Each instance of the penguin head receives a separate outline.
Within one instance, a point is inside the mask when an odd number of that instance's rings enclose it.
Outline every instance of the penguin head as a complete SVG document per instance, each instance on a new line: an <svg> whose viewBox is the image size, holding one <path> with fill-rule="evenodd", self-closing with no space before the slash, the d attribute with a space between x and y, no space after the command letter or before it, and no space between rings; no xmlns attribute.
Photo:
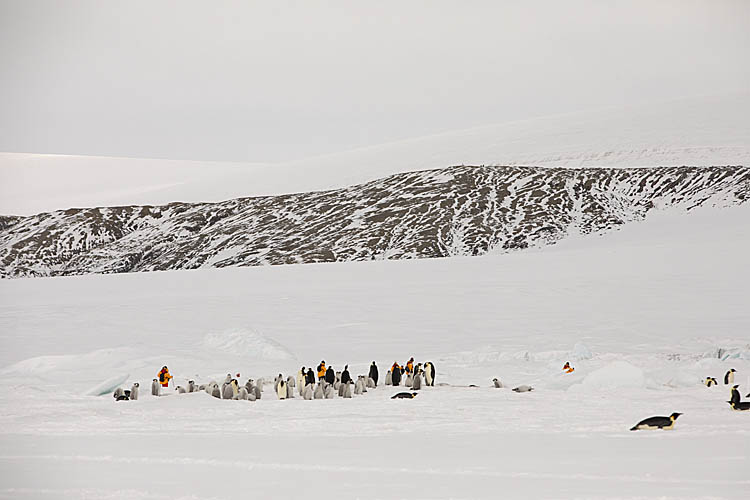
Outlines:
<svg viewBox="0 0 750 500"><path fill-rule="evenodd" d="M135 384L134 382L134 387L139 387L139 383L137 381Z"/></svg>
<svg viewBox="0 0 750 500"><path fill-rule="evenodd" d="M412 398L416 397L418 394L417 392L413 392L412 394Z"/></svg>
<svg viewBox="0 0 750 500"><path fill-rule="evenodd" d="M729 371L730 372L732 372L733 373L737 371L733 368L732 367Z"/></svg>
<svg viewBox="0 0 750 500"><path fill-rule="evenodd" d="M735 390L737 390L739 386L740 385L735 385L731 388Z"/></svg>
<svg viewBox="0 0 750 500"><path fill-rule="evenodd" d="M674 421L675 420L681 415L682 415L682 413L674 412L670 417L670 419Z"/></svg>

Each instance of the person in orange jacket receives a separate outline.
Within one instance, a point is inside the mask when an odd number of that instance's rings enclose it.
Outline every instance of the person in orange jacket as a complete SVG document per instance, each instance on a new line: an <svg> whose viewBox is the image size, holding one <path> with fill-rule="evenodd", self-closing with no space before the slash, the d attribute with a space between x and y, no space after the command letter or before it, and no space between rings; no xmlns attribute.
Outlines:
<svg viewBox="0 0 750 500"><path fill-rule="evenodd" d="M320 380L325 378L326 372L327 371L325 362L323 359L319 365L318 365L317 369L318 379Z"/></svg>
<svg viewBox="0 0 750 500"><path fill-rule="evenodd" d="M575 370L574 369L570 364L569 362L566 362L563 368L563 371L566 373L571 373Z"/></svg>
<svg viewBox="0 0 750 500"><path fill-rule="evenodd" d="M161 370L158 375L159 380L163 388L164 387L168 387L169 381L169 380L173 378L170 374L166 365Z"/></svg>
<svg viewBox="0 0 750 500"><path fill-rule="evenodd" d="M405 369L406 373L413 373L414 368L413 366L414 362L414 358L412 356L407 363L406 362Z"/></svg>

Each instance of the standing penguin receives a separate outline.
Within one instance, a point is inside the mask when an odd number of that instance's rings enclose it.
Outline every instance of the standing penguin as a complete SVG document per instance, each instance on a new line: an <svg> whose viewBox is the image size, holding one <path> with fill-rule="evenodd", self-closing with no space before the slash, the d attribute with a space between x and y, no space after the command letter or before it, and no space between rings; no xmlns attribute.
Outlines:
<svg viewBox="0 0 750 500"><path fill-rule="evenodd" d="M130 393L130 399L132 400L136 400L138 399L139 389L139 383L137 382L132 385Z"/></svg>
<svg viewBox="0 0 750 500"><path fill-rule="evenodd" d="M737 371L733 368L732 368L728 371L727 371L724 377L724 384L726 385L730 385L734 384L734 377L735 379L734 373Z"/></svg>
<svg viewBox="0 0 750 500"><path fill-rule="evenodd" d="M284 380L280 380L277 385L277 394L279 399L286 399L287 397L287 388L286 383Z"/></svg>
<svg viewBox="0 0 750 500"><path fill-rule="evenodd" d="M247 388L243 386L239 388L238 394L236 399L241 400L247 400L249 395Z"/></svg>
<svg viewBox="0 0 750 500"><path fill-rule="evenodd" d="M333 388L333 384L327 384L324 388L324 395L325 399L334 399L335 397L335 392Z"/></svg>
<svg viewBox="0 0 750 500"><path fill-rule="evenodd" d="M289 377L288 378L286 387L287 389L287 399L291 399L294 398L294 380L291 376Z"/></svg>
<svg viewBox="0 0 750 500"><path fill-rule="evenodd" d="M414 374L413 379L411 386L411 389L415 391L421 390L422 382L422 369L418 366Z"/></svg>
<svg viewBox="0 0 750 500"><path fill-rule="evenodd" d="M189 380L188 383L187 392L190 393L197 392L198 390L194 380Z"/></svg>
<svg viewBox="0 0 750 500"><path fill-rule="evenodd" d="M221 399L222 397L222 393L220 388L218 384L214 382L210 385L211 391L211 395L217 399Z"/></svg>
<svg viewBox="0 0 750 500"><path fill-rule="evenodd" d="M325 381L321 379L319 383L317 385L314 391L314 399L324 399L325 395L324 391L324 387Z"/></svg>
<svg viewBox="0 0 750 500"><path fill-rule="evenodd" d="M372 389L376 388L376 384L374 380L370 377L368 376L366 379L366 386L368 389Z"/></svg>
<svg viewBox="0 0 750 500"><path fill-rule="evenodd" d="M355 384L354 393L356 395L361 395L362 393L363 385L362 378L360 377L359 376Z"/></svg>
<svg viewBox="0 0 750 500"><path fill-rule="evenodd" d="M301 396L304 389L306 376L306 371L304 366L297 372L296 383L297 389Z"/></svg>
<svg viewBox="0 0 750 500"><path fill-rule="evenodd" d="M368 376L373 380L374 386L375 387L377 387L378 377L379 379L378 369L376 365L375 361L373 361L369 369L369 371Z"/></svg>
<svg viewBox="0 0 750 500"><path fill-rule="evenodd" d="M402 373L400 365L399 366L397 362L394 362L394 364L391 369L392 375L392 382L394 386L399 386L400 384Z"/></svg>
<svg viewBox="0 0 750 500"><path fill-rule="evenodd" d="M496 378L494 378L493 381L493 386L496 388L502 388L504 387L502 383Z"/></svg>
<svg viewBox="0 0 750 500"><path fill-rule="evenodd" d="M389 369L386 374L385 383L385 385L393 385L392 380L392 371Z"/></svg>
<svg viewBox="0 0 750 500"><path fill-rule="evenodd" d="M313 385L311 384L306 384L302 392L302 396L304 400L312 400L313 398Z"/></svg>
<svg viewBox="0 0 750 500"><path fill-rule="evenodd" d="M352 398L352 384L351 380L346 384L342 384L344 387L344 391L343 398L350 399Z"/></svg>
<svg viewBox="0 0 750 500"><path fill-rule="evenodd" d="M221 393L222 397L222 399L229 400L229 399L233 399L234 395L234 392L231 383L231 379L229 384L223 384L223 389Z"/></svg>
<svg viewBox="0 0 750 500"><path fill-rule="evenodd" d="M407 387L411 387L411 386L413 383L413 376L411 372L407 372L407 374L404 382L404 386Z"/></svg>
<svg viewBox="0 0 750 500"><path fill-rule="evenodd" d="M741 400L741 395L739 391L738 390L739 385L735 385L731 388L730 399L729 403L739 403Z"/></svg>
<svg viewBox="0 0 750 500"><path fill-rule="evenodd" d="M424 365L425 381L427 386L434 386L435 382L435 368L433 363L428 361Z"/></svg>
<svg viewBox="0 0 750 500"><path fill-rule="evenodd" d="M157 378L154 378L152 382L151 391L152 395L155 396L160 396L161 386Z"/></svg>

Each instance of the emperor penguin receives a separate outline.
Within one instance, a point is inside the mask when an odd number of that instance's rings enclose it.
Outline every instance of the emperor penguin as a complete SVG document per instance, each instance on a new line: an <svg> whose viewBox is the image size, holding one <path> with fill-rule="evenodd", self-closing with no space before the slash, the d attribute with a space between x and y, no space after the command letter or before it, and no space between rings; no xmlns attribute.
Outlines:
<svg viewBox="0 0 750 500"><path fill-rule="evenodd" d="M161 386L158 380L159 379L154 378L152 382L151 391L152 395L155 396L160 396L161 390Z"/></svg>
<svg viewBox="0 0 750 500"><path fill-rule="evenodd" d="M493 381L494 388L502 388L504 387L500 380L496 378L494 378Z"/></svg>
<svg viewBox="0 0 750 500"><path fill-rule="evenodd" d="M131 386L130 399L132 400L136 400L138 399L139 391L139 384L140 383L136 382Z"/></svg>
<svg viewBox="0 0 750 500"><path fill-rule="evenodd" d="M245 387L248 392L249 393L253 392L253 380L249 378L245 385Z"/></svg>
<svg viewBox="0 0 750 500"><path fill-rule="evenodd" d="M283 379L283 378L282 374L280 374L274 378L274 391L278 393L278 388L279 384Z"/></svg>
<svg viewBox="0 0 750 500"><path fill-rule="evenodd" d="M342 371L336 371L335 374L335 379L333 384L334 390L338 390L340 385L342 382Z"/></svg>
<svg viewBox="0 0 750 500"><path fill-rule="evenodd" d="M296 381L294 377L290 376L288 376L287 379L287 384L288 388L289 386L293 388L296 386Z"/></svg>
<svg viewBox="0 0 750 500"><path fill-rule="evenodd" d="M435 382L435 368L433 363L428 361L424 365L425 381L427 386L434 386Z"/></svg>
<svg viewBox="0 0 750 500"><path fill-rule="evenodd" d="M304 365L297 374L296 382L296 386L301 396L303 392L305 385L305 378L306 371Z"/></svg>
<svg viewBox="0 0 750 500"><path fill-rule="evenodd" d="M187 392L190 393L197 392L197 388L194 380L189 380L188 383Z"/></svg>
<svg viewBox="0 0 750 500"><path fill-rule="evenodd" d="M356 395L361 395L363 386L362 379L359 375L355 384L354 393Z"/></svg>
<svg viewBox="0 0 750 500"><path fill-rule="evenodd" d="M674 428L675 421L682 413L672 413L669 417L659 416L651 417L643 420L630 429L631 431L640 430L650 430L659 429L670 430Z"/></svg>
<svg viewBox="0 0 750 500"><path fill-rule="evenodd" d="M739 402L729 401L729 403L734 411L746 411L750 410L750 401L743 402Z"/></svg>
<svg viewBox="0 0 750 500"><path fill-rule="evenodd" d="M286 383L284 380L280 380L277 385L277 391L278 397L281 401L282 400L287 398L287 388Z"/></svg>
<svg viewBox="0 0 750 500"><path fill-rule="evenodd" d="M324 395L325 399L334 399L335 397L335 392L333 386L333 384L327 383L326 382L326 386L324 388Z"/></svg>
<svg viewBox="0 0 750 500"><path fill-rule="evenodd" d="M734 384L734 380L735 376L734 373L737 371L733 368L732 368L728 371L727 371L724 377L724 384L726 385L730 385Z"/></svg>
<svg viewBox="0 0 750 500"><path fill-rule="evenodd" d="M343 397L345 389L345 386L346 384L339 383L338 388L338 395L339 397Z"/></svg>
<svg viewBox="0 0 750 500"><path fill-rule="evenodd" d="M343 398L350 399L352 398L352 384L351 380L345 384L341 384L345 387L344 388Z"/></svg>
<svg viewBox="0 0 750 500"><path fill-rule="evenodd" d="M386 374L385 381L385 385L393 385L392 378L392 371L389 369Z"/></svg>
<svg viewBox="0 0 750 500"><path fill-rule="evenodd" d="M222 393L217 383L212 383L210 387L211 388L211 392L210 394L214 397L218 399L222 399Z"/></svg>
<svg viewBox="0 0 750 500"><path fill-rule="evenodd" d="M512 389L515 392L519 393L526 392L530 392L534 390L532 386L526 385L522 385Z"/></svg>
<svg viewBox="0 0 750 500"><path fill-rule="evenodd" d="M291 399L294 398L294 386L295 382L293 378L290 376L288 381L287 382L286 386L287 394L287 399Z"/></svg>
<svg viewBox="0 0 750 500"><path fill-rule="evenodd" d="M368 392L367 382L367 378L370 378L364 375L360 375L359 378L361 378L362 384L362 392L363 394Z"/></svg>
<svg viewBox="0 0 750 500"><path fill-rule="evenodd" d="M176 386L175 389L176 390L178 394L186 394L187 392L185 388L181 386Z"/></svg>
<svg viewBox="0 0 750 500"><path fill-rule="evenodd" d="M316 387L314 391L314 399L324 399L325 396L324 391L323 384L326 383L322 380L320 380Z"/></svg>
<svg viewBox="0 0 750 500"><path fill-rule="evenodd" d="M114 392L113 395L114 399L118 401L123 399L125 398L125 394L123 390L123 389L118 387Z"/></svg>
<svg viewBox="0 0 750 500"><path fill-rule="evenodd" d="M706 379L704 383L707 387L710 387L718 384L715 378L711 377L706 377Z"/></svg>
<svg viewBox="0 0 750 500"><path fill-rule="evenodd" d="M230 380L230 384L225 384L221 393L222 399L229 400L229 399L233 399L234 395L234 391Z"/></svg>
<svg viewBox="0 0 750 500"><path fill-rule="evenodd" d="M259 384L254 384L253 387L253 393L255 397L255 399L259 400L261 399L262 391L262 390Z"/></svg>
<svg viewBox="0 0 750 500"><path fill-rule="evenodd" d="M411 388L414 392L415 391L421 390L422 382L422 370L419 366L415 372L412 382Z"/></svg>
<svg viewBox="0 0 750 500"><path fill-rule="evenodd" d="M413 377L412 373L408 373L405 379L404 384L405 387L411 387L413 383Z"/></svg>
<svg viewBox="0 0 750 500"><path fill-rule="evenodd" d="M738 390L739 385L735 385L731 388L730 399L729 403L740 403L741 401L741 395L739 391Z"/></svg>
<svg viewBox="0 0 750 500"><path fill-rule="evenodd" d="M247 400L249 394L247 388L243 386L239 388L239 389L237 397L238 400Z"/></svg>
<svg viewBox="0 0 750 500"><path fill-rule="evenodd" d="M372 389L376 388L376 385L374 381L371 377L368 376L366 380L366 386L368 389Z"/></svg>
<svg viewBox="0 0 750 500"><path fill-rule="evenodd" d="M303 399L306 400L312 400L313 398L313 393L312 384L306 384L303 390L302 395Z"/></svg>
<svg viewBox="0 0 750 500"><path fill-rule="evenodd" d="M400 392L402 393L398 393L391 397L391 399L412 399L414 398L419 394L415 392L413 393L404 392Z"/></svg>

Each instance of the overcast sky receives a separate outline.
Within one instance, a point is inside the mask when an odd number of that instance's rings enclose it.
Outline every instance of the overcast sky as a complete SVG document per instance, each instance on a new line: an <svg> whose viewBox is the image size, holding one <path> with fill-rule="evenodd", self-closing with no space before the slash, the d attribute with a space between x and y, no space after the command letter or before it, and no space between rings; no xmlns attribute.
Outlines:
<svg viewBox="0 0 750 500"><path fill-rule="evenodd" d="M281 2L155 1L135 2L0 0L0 151L263 162L287 160L444 131L556 113L750 89L750 1L542 2L512 1L313 1Z"/></svg>

